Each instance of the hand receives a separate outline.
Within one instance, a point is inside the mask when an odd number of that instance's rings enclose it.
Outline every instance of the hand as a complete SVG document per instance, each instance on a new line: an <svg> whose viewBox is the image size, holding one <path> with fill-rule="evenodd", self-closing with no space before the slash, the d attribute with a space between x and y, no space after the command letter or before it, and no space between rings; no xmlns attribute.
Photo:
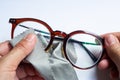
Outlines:
<svg viewBox="0 0 120 80"><path fill-rule="evenodd" d="M36 41L37 40L35 35L33 34L29 34L23 39L13 48L12 47L7 40L7 42L5 42L1 43L0 46L0 80L44 80L37 72L32 66L31 64L21 62L32 50L34 48Z"/></svg>
<svg viewBox="0 0 120 80"><path fill-rule="evenodd" d="M112 79L120 77L118 74L120 73L120 33L118 32L114 33L112 33L106 34L103 36L105 40L105 45L107 56L103 58L100 62L98 66L100 69L104 69L111 68L111 70L110 75Z"/></svg>

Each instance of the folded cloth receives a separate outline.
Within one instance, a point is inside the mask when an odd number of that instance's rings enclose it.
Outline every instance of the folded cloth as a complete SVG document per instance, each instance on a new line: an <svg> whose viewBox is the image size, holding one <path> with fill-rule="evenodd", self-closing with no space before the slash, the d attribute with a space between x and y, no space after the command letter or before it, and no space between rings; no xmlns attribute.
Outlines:
<svg viewBox="0 0 120 80"><path fill-rule="evenodd" d="M30 55L29 55L24 59L28 61L27 62L31 63L36 70L42 75L45 80L78 80L76 73L74 69L70 63L65 59L62 53L63 53L61 49L62 49L62 42L58 42L54 43L52 47L49 51L50 52L47 52L44 50L47 44L47 42L45 38L43 38L45 37L39 34L36 34L37 38L37 42L36 45ZM33 29L30 29L26 31L17 36L11 40L10 41L10 42L13 47L22 39L28 34L30 33L34 33L35 34ZM73 60L74 61L75 61L74 57ZM71 51L70 52L71 54Z"/></svg>

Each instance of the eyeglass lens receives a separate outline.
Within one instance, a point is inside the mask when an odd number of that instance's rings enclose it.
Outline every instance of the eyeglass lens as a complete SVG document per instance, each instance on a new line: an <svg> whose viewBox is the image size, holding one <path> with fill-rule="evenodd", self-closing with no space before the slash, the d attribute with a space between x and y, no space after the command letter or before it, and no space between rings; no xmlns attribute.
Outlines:
<svg viewBox="0 0 120 80"><path fill-rule="evenodd" d="M67 40L66 47L66 52L67 56L71 62L73 64L78 67L83 68L88 68L96 64L100 59L101 58L103 49L101 41L99 40L95 37L89 34L81 33L77 33L79 34L76 34L72 36Z"/></svg>
<svg viewBox="0 0 120 80"><path fill-rule="evenodd" d="M46 37L47 43L47 45L50 41L50 31L43 25L37 22L30 21L27 21L23 22L17 25L14 32L14 36L16 36L25 31L29 29L30 28L35 29L35 33L38 34L42 35L42 36ZM47 47L47 46L46 45L46 47Z"/></svg>

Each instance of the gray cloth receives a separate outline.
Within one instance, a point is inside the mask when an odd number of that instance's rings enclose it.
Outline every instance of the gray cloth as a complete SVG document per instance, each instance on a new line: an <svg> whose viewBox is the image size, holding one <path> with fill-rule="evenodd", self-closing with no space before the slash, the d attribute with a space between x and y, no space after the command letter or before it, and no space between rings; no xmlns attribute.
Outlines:
<svg viewBox="0 0 120 80"><path fill-rule="evenodd" d="M47 44L47 42L44 37L39 34L37 34L37 42L35 47L31 53L31 54L26 57L25 60L26 60L33 65L36 70L42 75L40 76L43 76L45 80L78 80L76 73L74 69L70 63L63 57L61 48L62 44L62 42L58 42L54 43L51 49L50 51L49 49L49 52L44 51L45 47ZM30 33L34 33L34 31L35 30L32 29L28 30L15 37L14 39L10 40L10 44L11 43L13 47L23 38L28 34ZM75 61L74 57L73 60L74 61Z"/></svg>

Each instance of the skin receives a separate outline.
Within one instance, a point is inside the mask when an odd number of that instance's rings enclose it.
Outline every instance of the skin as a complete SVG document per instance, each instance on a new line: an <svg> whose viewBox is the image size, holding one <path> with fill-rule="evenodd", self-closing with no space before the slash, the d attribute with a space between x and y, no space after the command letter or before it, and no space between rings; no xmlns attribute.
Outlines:
<svg viewBox="0 0 120 80"><path fill-rule="evenodd" d="M105 43L105 47L106 51L104 57L103 58L98 65L98 68L102 70L109 69L110 69L110 76L111 80L113 80L118 79L118 78L120 75L119 76L120 70L120 32L113 32L115 33L110 33L102 35L105 40L104 43Z"/></svg>
<svg viewBox="0 0 120 80"><path fill-rule="evenodd" d="M8 41L1 43L0 44L0 80L44 80L32 66L31 64L27 63L23 63L22 61L26 56L30 54L30 53L33 49L35 45L36 41L36 36L34 34L30 34L23 39L13 48L12 47L9 43ZM98 65L98 68L102 70L110 68L111 69L110 74L111 79L113 80L117 78L118 78L120 70L120 33L118 32L114 33L110 33L102 35L105 40L105 47L106 51L104 56L103 57L103 58Z"/></svg>
<svg viewBox="0 0 120 80"><path fill-rule="evenodd" d="M13 48L12 47L9 43L8 41L1 43L0 44L0 80L44 80L32 66L31 64L27 63L23 63L22 61L33 49L35 45L36 41L37 40L35 35L34 34L30 34L28 35L23 39Z"/></svg>

